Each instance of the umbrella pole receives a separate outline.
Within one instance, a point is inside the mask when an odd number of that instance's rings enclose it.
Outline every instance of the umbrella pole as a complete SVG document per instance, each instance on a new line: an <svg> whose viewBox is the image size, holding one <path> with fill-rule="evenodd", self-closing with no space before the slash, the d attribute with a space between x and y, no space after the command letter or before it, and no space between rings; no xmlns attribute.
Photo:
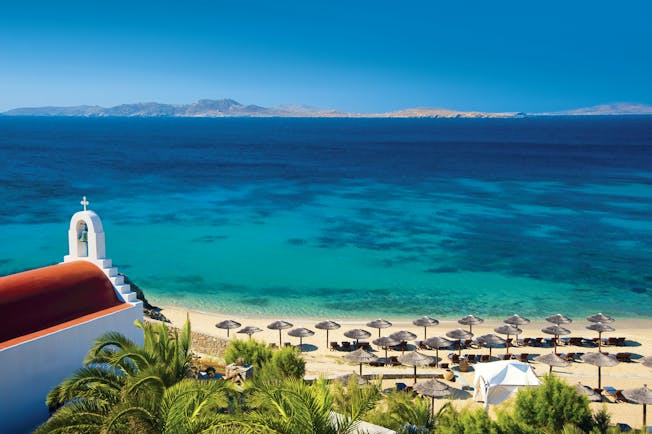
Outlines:
<svg viewBox="0 0 652 434"><path fill-rule="evenodd" d="M281 329L279 329L279 348L283 347L282 346L282 342Z"/></svg>
<svg viewBox="0 0 652 434"><path fill-rule="evenodd" d="M360 368L359 372L361 377L362 377L362 363L360 363L359 370Z"/></svg>
<svg viewBox="0 0 652 434"><path fill-rule="evenodd" d="M599 347L599 352L601 352L601 332L599 332L599 341L598 339Z"/></svg>
<svg viewBox="0 0 652 434"><path fill-rule="evenodd" d="M435 419L434 418L434 399L435 399L433 395L431 398L432 399L431 404L431 418Z"/></svg>
<svg viewBox="0 0 652 434"><path fill-rule="evenodd" d="M601 368L602 367L598 366L598 389L601 389Z"/></svg>
<svg viewBox="0 0 652 434"><path fill-rule="evenodd" d="M552 372L552 365L550 365L549 368L549 374L553 373Z"/></svg>
<svg viewBox="0 0 652 434"><path fill-rule="evenodd" d="M646 419L646 404L643 404L643 426L645 430L647 428Z"/></svg>
<svg viewBox="0 0 652 434"><path fill-rule="evenodd" d="M436 349L436 368L440 367L438 366L439 362L438 351L438 346Z"/></svg>
<svg viewBox="0 0 652 434"><path fill-rule="evenodd" d="M555 340L553 342L554 346L554 353L557 354L557 335L554 335L553 339Z"/></svg>
<svg viewBox="0 0 652 434"><path fill-rule="evenodd" d="M416 384L417 380L417 368L415 364L414 369L414 384Z"/></svg>
<svg viewBox="0 0 652 434"><path fill-rule="evenodd" d="M227 337L228 339L230 334L230 330L231 329L227 328Z"/></svg>
<svg viewBox="0 0 652 434"><path fill-rule="evenodd" d="M428 339L427 338L427 328L428 327L424 326L424 340Z"/></svg>
<svg viewBox="0 0 652 434"><path fill-rule="evenodd" d="M329 342L329 331L327 328L326 332L327 336L326 337L326 348L328 348Z"/></svg>
<svg viewBox="0 0 652 434"><path fill-rule="evenodd" d="M378 332L378 336L380 339L381 335L381 330L379 327Z"/></svg>
<svg viewBox="0 0 652 434"><path fill-rule="evenodd" d="M299 349L301 353L302 351L302 337L300 337L300 344Z"/></svg>
<svg viewBox="0 0 652 434"><path fill-rule="evenodd" d="M507 334L506 345L506 354L509 354L509 334Z"/></svg>

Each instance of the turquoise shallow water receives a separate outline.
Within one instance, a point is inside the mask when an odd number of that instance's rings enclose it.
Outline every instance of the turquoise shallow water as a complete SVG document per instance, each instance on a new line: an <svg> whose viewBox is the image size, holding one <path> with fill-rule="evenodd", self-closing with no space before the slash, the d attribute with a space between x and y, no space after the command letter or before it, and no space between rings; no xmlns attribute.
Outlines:
<svg viewBox="0 0 652 434"><path fill-rule="evenodd" d="M577 316L603 310L615 317L652 318L652 272L648 269L652 251L652 185L651 119L601 121L530 120L524 123L495 122L369 122L285 120L196 121L190 120L18 120L0 119L0 150L12 156L12 164L3 163L1 198L5 204L0 232L0 275L57 262L65 255L68 219L85 193L105 223L108 256L157 303L179 305L201 310L285 316L410 318L426 314L449 319L468 313L491 318L517 313L537 319L558 311Z"/></svg>

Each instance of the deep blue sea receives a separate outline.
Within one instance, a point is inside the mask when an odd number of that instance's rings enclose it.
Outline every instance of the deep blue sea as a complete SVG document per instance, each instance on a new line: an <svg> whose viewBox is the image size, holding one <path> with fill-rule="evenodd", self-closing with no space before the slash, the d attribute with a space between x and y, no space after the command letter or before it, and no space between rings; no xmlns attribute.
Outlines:
<svg viewBox="0 0 652 434"><path fill-rule="evenodd" d="M493 119L244 119L22 118L0 117L0 275L59 262L67 252L68 220L85 194L105 224L108 257L157 303L230 313L323 317L452 318L469 313L491 318L518 313L535 319L559 312L577 316L601 311L620 318L652 318L652 117L625 117Z"/></svg>

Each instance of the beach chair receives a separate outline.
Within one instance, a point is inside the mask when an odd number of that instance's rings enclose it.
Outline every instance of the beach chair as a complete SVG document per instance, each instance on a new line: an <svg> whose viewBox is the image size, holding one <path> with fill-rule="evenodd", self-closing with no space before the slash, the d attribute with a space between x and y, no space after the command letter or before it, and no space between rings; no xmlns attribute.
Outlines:
<svg viewBox="0 0 652 434"><path fill-rule="evenodd" d="M559 340L559 344L562 345L570 345L570 337L561 337Z"/></svg>
<svg viewBox="0 0 652 434"><path fill-rule="evenodd" d="M583 346L584 342L584 338L580 337L571 337L569 340L569 344L573 346Z"/></svg>
<svg viewBox="0 0 652 434"><path fill-rule="evenodd" d="M519 338L518 341L518 345L522 346L526 346L530 345L531 338L529 337L525 337L523 338Z"/></svg>
<svg viewBox="0 0 652 434"><path fill-rule="evenodd" d="M624 396L622 393L622 389L617 389L611 386L605 386L604 389L605 393L610 397L616 402L626 402L628 401Z"/></svg>
<svg viewBox="0 0 652 434"><path fill-rule="evenodd" d="M623 352L619 353L616 353L615 358L620 362L633 362L631 358L631 353L627 352Z"/></svg>
<svg viewBox="0 0 652 434"><path fill-rule="evenodd" d="M480 356L480 360L479 361L480 363L484 363L491 362L491 356L488 355L488 354L484 354Z"/></svg>
<svg viewBox="0 0 652 434"><path fill-rule="evenodd" d="M286 347L290 347L292 346L291 343L292 342L285 342L284 345Z"/></svg>
<svg viewBox="0 0 652 434"><path fill-rule="evenodd" d="M531 339L531 345L536 346L542 346L543 344L543 338L541 337L535 337Z"/></svg>
<svg viewBox="0 0 652 434"><path fill-rule="evenodd" d="M397 392L398 391L405 391L407 387L408 386L404 383L400 382L396 382L395 384Z"/></svg>
<svg viewBox="0 0 652 434"><path fill-rule="evenodd" d="M333 351L339 351L340 349L338 342L334 341L331 341L330 344L330 350Z"/></svg>
<svg viewBox="0 0 652 434"><path fill-rule="evenodd" d="M342 349L345 351L351 351L351 343L348 341L342 341Z"/></svg>
<svg viewBox="0 0 652 434"><path fill-rule="evenodd" d="M563 353L559 356L563 359L569 362L574 362L575 360L576 353L572 352L568 352L570 353Z"/></svg>
<svg viewBox="0 0 652 434"><path fill-rule="evenodd" d="M448 369L449 367L449 363L443 362L444 363L439 363L439 368L444 369Z"/></svg>
<svg viewBox="0 0 652 434"><path fill-rule="evenodd" d="M624 337L618 337L617 340L617 346L625 346L626 342L625 344L626 338Z"/></svg>
<svg viewBox="0 0 652 434"><path fill-rule="evenodd" d="M509 354L503 354L501 360L505 361L506 360L510 360L514 357L513 356L510 352Z"/></svg>
<svg viewBox="0 0 652 434"><path fill-rule="evenodd" d="M474 354L467 354L466 358L468 362L468 363L472 364L477 362L477 356Z"/></svg>
<svg viewBox="0 0 652 434"><path fill-rule="evenodd" d="M449 355L450 360L452 364L459 364L460 358L459 354L453 353Z"/></svg>
<svg viewBox="0 0 652 434"><path fill-rule="evenodd" d="M424 341L419 341L418 344L418 348L424 350L429 350L430 348L426 345L422 342Z"/></svg>
<svg viewBox="0 0 652 434"><path fill-rule="evenodd" d="M273 343L269 343L269 347L272 349L276 349L278 348L277 344Z"/></svg>
<svg viewBox="0 0 652 434"><path fill-rule="evenodd" d="M617 346L618 342L618 338L614 337L609 337L607 340L607 345L613 346Z"/></svg>
<svg viewBox="0 0 652 434"><path fill-rule="evenodd" d="M529 363L529 353L521 353L518 358L519 361L525 363Z"/></svg>
<svg viewBox="0 0 652 434"><path fill-rule="evenodd" d="M632 431L632 427L629 425L625 423L616 423L616 427L622 432L628 432Z"/></svg>
<svg viewBox="0 0 652 434"><path fill-rule="evenodd" d="M393 366L401 366L401 364L398 360L398 357L396 356L390 356L390 365Z"/></svg>

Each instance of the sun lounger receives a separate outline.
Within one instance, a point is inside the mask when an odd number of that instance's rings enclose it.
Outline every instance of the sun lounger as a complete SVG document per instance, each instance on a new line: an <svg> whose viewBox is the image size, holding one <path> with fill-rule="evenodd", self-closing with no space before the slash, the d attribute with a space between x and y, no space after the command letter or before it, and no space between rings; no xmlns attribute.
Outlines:
<svg viewBox="0 0 652 434"><path fill-rule="evenodd" d="M518 360L521 362L525 363L529 363L529 354L527 353L522 353L518 356Z"/></svg>
<svg viewBox="0 0 652 434"><path fill-rule="evenodd" d="M466 358L468 362L468 363L472 364L477 362L477 356L474 354L467 354Z"/></svg>
<svg viewBox="0 0 652 434"><path fill-rule="evenodd" d="M502 360L510 360L514 357L513 356L512 354L504 354L503 353L501 361Z"/></svg>
<svg viewBox="0 0 652 434"><path fill-rule="evenodd" d="M390 356L390 365L393 366L399 366L402 364L398 361L398 357L396 356Z"/></svg>
<svg viewBox="0 0 652 434"><path fill-rule="evenodd" d="M631 355L632 354L627 352L624 352L620 353L616 353L615 357L616 357L617 360L621 362L632 362Z"/></svg>
<svg viewBox="0 0 652 434"><path fill-rule="evenodd" d="M396 383L395 383L397 392L398 391L405 391L407 387L406 383L398 382Z"/></svg>
<svg viewBox="0 0 652 434"><path fill-rule="evenodd" d="M610 397L614 399L614 401L619 402L627 402L627 400L622 393L622 389L617 389L611 386L605 386L604 389L605 393Z"/></svg>
<svg viewBox="0 0 652 434"><path fill-rule="evenodd" d="M525 346L531 345L530 344L531 338L527 337L523 338L518 339L518 345Z"/></svg>
<svg viewBox="0 0 652 434"><path fill-rule="evenodd" d="M625 346L626 337L618 337L617 340L617 346Z"/></svg>
<svg viewBox="0 0 652 434"><path fill-rule="evenodd" d="M622 432L628 432L632 431L632 427L629 425L625 423L616 423L616 427Z"/></svg>
<svg viewBox="0 0 652 434"><path fill-rule="evenodd" d="M618 344L618 339L614 337L609 337L607 340L607 341L606 345L615 346Z"/></svg>
<svg viewBox="0 0 652 434"><path fill-rule="evenodd" d="M543 344L543 338L541 337L536 337L531 339L531 345L536 346L542 346Z"/></svg>
<svg viewBox="0 0 652 434"><path fill-rule="evenodd" d="M584 342L584 338L580 337L571 337L569 340L569 345L576 346L583 346Z"/></svg>
<svg viewBox="0 0 652 434"><path fill-rule="evenodd" d="M333 351L339 351L340 347L339 348L338 342L333 341L331 342L330 343L330 350Z"/></svg>
<svg viewBox="0 0 652 434"><path fill-rule="evenodd" d="M491 356L485 354L480 356L480 360L478 360L482 363L486 363L491 361Z"/></svg>
<svg viewBox="0 0 652 434"><path fill-rule="evenodd" d="M449 353L449 358L452 364L459 364L460 356L456 353L451 353L450 355Z"/></svg>
<svg viewBox="0 0 652 434"><path fill-rule="evenodd" d="M351 343L348 341L342 341L342 349L345 351L351 351Z"/></svg>
<svg viewBox="0 0 652 434"><path fill-rule="evenodd" d="M562 345L570 345L570 338L568 337L561 337L559 340L559 344Z"/></svg>

